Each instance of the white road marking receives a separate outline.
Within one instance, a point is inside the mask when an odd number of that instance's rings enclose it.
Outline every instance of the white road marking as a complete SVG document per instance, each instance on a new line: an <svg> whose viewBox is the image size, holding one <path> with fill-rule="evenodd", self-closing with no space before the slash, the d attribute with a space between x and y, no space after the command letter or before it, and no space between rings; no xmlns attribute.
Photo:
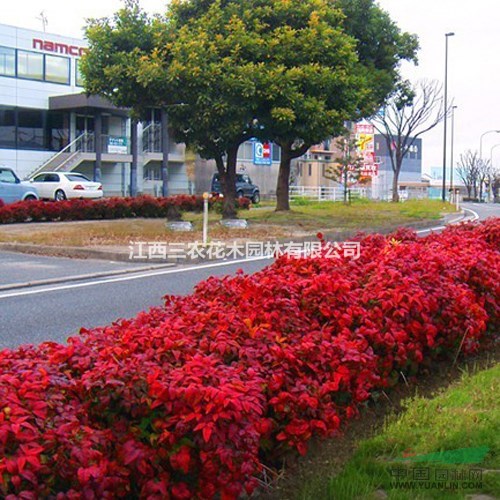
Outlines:
<svg viewBox="0 0 500 500"><path fill-rule="evenodd" d="M113 278L74 284L58 286L54 287L0 294L0 300L4 299L38 294L43 293L61 291L100 285L105 284L122 282L164 275L177 274L188 272L221 267L265 260L271 260L273 257L256 257L253 258L219 262L210 264L200 265L177 269L171 269L143 274ZM437 226L429 229L415 231L419 234L443 229L447 226ZM468 220L474 221L479 219L479 215L474 211L465 207L464 210L473 213L473 218Z"/></svg>
<svg viewBox="0 0 500 500"><path fill-rule="evenodd" d="M32 290L0 294L0 299L5 299L10 298L37 294L81 288L104 284L122 282L170 274L175 274L227 266L272 259L272 257L260 257L220 262L177 269L171 269L149 273L116 278L112 278L82 283Z"/></svg>

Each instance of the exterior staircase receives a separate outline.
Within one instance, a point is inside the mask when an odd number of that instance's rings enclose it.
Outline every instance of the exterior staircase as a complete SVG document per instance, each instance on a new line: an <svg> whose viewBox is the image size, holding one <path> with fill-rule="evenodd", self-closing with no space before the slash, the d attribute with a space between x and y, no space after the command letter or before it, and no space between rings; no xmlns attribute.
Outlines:
<svg viewBox="0 0 500 500"><path fill-rule="evenodd" d="M80 164L83 159L83 153L89 152L93 152L93 134L85 132L79 136L60 151L56 153L42 164L27 175L25 180L29 180L37 175L44 172L66 172L70 171Z"/></svg>

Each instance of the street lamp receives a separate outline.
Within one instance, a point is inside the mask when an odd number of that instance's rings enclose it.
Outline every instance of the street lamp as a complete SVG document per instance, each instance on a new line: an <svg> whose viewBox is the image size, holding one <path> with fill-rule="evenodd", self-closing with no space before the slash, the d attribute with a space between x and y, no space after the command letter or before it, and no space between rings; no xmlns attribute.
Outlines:
<svg viewBox="0 0 500 500"><path fill-rule="evenodd" d="M451 109L452 113L451 114L451 156L450 161L451 165L450 174L450 190L453 197L453 186L454 164L454 160L453 156L454 150L454 120L455 110L458 106L454 105Z"/></svg>
<svg viewBox="0 0 500 500"><path fill-rule="evenodd" d="M443 153L443 170L442 193L442 202L446 201L446 150L447 128L447 116L448 112L447 99L447 90L448 68L448 40L450 36L454 36L456 34L454 32L450 32L445 34L445 69L444 92L444 130Z"/></svg>
<svg viewBox="0 0 500 500"><path fill-rule="evenodd" d="M493 129L485 132L480 136L480 147L479 156L481 160L482 158L482 141L484 136L491 133L500 133L500 130L497 130Z"/></svg>
<svg viewBox="0 0 500 500"><path fill-rule="evenodd" d="M498 147L500 147L500 143L499 143L495 144L495 145L491 147L490 154L490 165L493 165L493 160L492 162L493 154L493 150Z"/></svg>

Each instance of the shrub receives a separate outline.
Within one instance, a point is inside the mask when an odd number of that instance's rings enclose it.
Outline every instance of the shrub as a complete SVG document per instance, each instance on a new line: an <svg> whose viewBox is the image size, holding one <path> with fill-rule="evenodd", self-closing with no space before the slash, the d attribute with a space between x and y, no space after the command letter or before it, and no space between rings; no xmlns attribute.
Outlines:
<svg viewBox="0 0 500 500"><path fill-rule="evenodd" d="M146 196L123 198L115 197L96 200L84 200L76 199L57 202L49 201L22 201L7 205L0 203L0 224L28 222L53 221L93 220L144 217L145 218L166 218L170 211L182 212L189 211L199 212L203 210L203 200L202 196L178 195L164 198L157 198ZM249 199L244 198L239 201L239 209L249 209L250 203ZM217 202L213 201L208 205L213 209Z"/></svg>
<svg viewBox="0 0 500 500"><path fill-rule="evenodd" d="M454 227L420 240L406 230L384 237L376 234L360 238L362 252L359 260L325 258L294 259L283 257L257 274L210 279L199 284L193 294L185 297L165 296L165 305L106 327L83 331L65 345L50 343L0 352L0 496L27 498L54 497L65 498L213 498L237 498L244 489L249 493L256 487L255 477L265 463L272 466L289 450L305 453L311 436L336 436L371 395L397 383L401 376L414 376L422 364L429 366L438 358L453 359L459 350L466 355L488 346L500 329L500 220L495 218L483 224Z"/></svg>

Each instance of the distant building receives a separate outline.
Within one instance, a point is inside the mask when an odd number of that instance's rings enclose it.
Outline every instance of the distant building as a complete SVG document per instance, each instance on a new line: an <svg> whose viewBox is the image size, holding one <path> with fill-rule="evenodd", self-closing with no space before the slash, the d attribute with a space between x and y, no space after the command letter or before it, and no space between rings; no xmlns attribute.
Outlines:
<svg viewBox="0 0 500 500"><path fill-rule="evenodd" d="M342 181L329 179L328 172L342 154L339 150L336 139L330 139L312 147L304 156L294 162L295 166L292 178L292 184L305 187L339 187ZM362 185L369 188L371 197L375 199L390 199L392 191L393 172L388 148L384 137L378 134L374 134L373 158L374 166L373 171ZM422 180L422 139L416 139L408 154L405 156L399 178L399 190L403 197L412 198L416 197L420 198L427 197L428 182Z"/></svg>

